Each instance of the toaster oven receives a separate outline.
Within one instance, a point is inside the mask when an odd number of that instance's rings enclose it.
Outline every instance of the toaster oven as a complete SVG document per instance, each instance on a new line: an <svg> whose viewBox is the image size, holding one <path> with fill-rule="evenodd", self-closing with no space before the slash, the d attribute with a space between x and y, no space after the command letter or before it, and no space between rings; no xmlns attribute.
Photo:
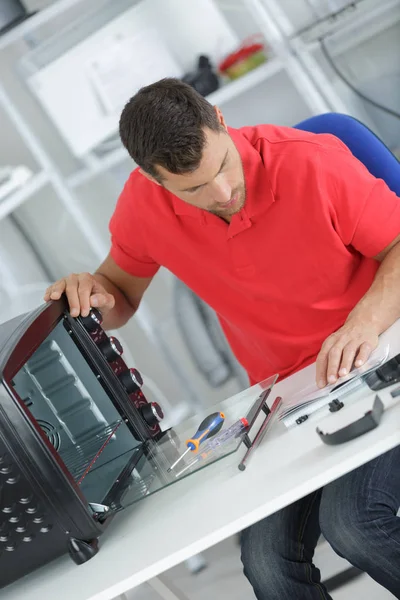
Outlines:
<svg viewBox="0 0 400 600"><path fill-rule="evenodd" d="M119 509L124 493L131 488L134 477L138 478L136 493L146 494L146 483L156 476L160 478L166 469L157 469L157 462L166 456L156 457L157 441L170 433L162 433L159 424L163 415L159 405L147 401L141 389L142 381L138 371L127 366L122 357L122 348L117 339L108 336L101 326L101 314L93 309L87 318L71 318L64 299L49 304L0 326L0 576L0 588L67 551L76 562L81 563L97 553L99 536L110 521L108 517ZM171 442L171 452L177 451Z"/></svg>
<svg viewBox="0 0 400 600"><path fill-rule="evenodd" d="M160 425L163 415L160 405L147 401L142 390L142 380L138 371L127 366L122 356L123 350L118 340L105 332L101 325L101 314L93 308L88 317L71 318L66 301L62 298L0 325L0 588L67 553L79 565L98 553L98 540L117 512L180 479L181 475L171 469L186 447L185 442L198 424L198 416L176 427L162 432ZM218 405L233 422L246 416L247 429L235 438L196 458L186 456L180 468L184 477L237 450L243 441L248 448L245 458L260 441L271 414L266 401L276 379L275 376ZM250 433L262 413L262 423L252 443Z"/></svg>

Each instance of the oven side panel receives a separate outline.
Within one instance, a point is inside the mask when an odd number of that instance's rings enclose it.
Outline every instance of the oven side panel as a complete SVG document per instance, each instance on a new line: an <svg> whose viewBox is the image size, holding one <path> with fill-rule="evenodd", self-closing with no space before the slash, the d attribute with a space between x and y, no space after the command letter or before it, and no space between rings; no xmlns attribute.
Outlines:
<svg viewBox="0 0 400 600"><path fill-rule="evenodd" d="M0 588L1 588L66 552L68 537L63 530L52 511L32 484L14 459L0 432Z"/></svg>
<svg viewBox="0 0 400 600"><path fill-rule="evenodd" d="M74 491L68 488L62 475L56 476L58 469L49 464L49 458L44 447L41 460L39 461L41 443L2 385L0 391L0 589L5 586L34 570L50 562L68 551L68 541L73 538L90 540L99 536L101 528L92 519L83 505L79 506Z"/></svg>

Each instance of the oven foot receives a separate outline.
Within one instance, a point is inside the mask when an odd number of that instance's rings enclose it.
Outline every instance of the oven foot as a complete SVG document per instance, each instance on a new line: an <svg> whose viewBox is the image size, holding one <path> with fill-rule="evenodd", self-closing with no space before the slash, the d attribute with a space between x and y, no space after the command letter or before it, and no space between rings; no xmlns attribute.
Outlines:
<svg viewBox="0 0 400 600"><path fill-rule="evenodd" d="M68 552L72 560L78 565L82 564L86 562L96 555L99 549L98 543L98 539L94 539L89 541L80 540L75 538L71 538L68 543Z"/></svg>

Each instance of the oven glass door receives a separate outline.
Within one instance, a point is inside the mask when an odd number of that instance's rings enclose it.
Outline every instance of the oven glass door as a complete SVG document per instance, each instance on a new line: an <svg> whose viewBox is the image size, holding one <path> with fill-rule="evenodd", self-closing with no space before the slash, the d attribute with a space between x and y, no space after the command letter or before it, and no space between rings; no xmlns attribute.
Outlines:
<svg viewBox="0 0 400 600"><path fill-rule="evenodd" d="M38 424L89 502L102 504L107 497L109 502L111 489L116 495L120 492L119 487L124 487L128 472L138 461L142 455L142 442L138 441L101 384L97 376L86 361L64 325L64 321L60 321L51 333L14 377L12 383L16 392Z"/></svg>

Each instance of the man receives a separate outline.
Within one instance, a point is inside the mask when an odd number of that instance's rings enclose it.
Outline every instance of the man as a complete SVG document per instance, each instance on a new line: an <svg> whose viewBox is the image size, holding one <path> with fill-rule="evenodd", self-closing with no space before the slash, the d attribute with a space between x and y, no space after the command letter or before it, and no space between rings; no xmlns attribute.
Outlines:
<svg viewBox="0 0 400 600"><path fill-rule="evenodd" d="M362 365L377 345L379 335L400 317L400 204L396 195L366 170L337 138L268 125L238 130L227 128L220 111L182 82L168 78L140 90L126 105L120 119L120 138L139 168L133 171L122 192L110 224L112 240L110 254L94 274L71 275L50 286L44 300L57 299L66 292L72 316L87 315L91 306L102 310L105 328L119 328L132 317L158 268L164 265L215 309L231 347L253 383L279 372L281 378L317 360L317 384L322 387L349 372L353 365ZM400 520L395 516L400 504L400 450L394 450L243 532L242 556L246 573L259 600L330 599L311 560L321 529L335 550L400 598Z"/></svg>

